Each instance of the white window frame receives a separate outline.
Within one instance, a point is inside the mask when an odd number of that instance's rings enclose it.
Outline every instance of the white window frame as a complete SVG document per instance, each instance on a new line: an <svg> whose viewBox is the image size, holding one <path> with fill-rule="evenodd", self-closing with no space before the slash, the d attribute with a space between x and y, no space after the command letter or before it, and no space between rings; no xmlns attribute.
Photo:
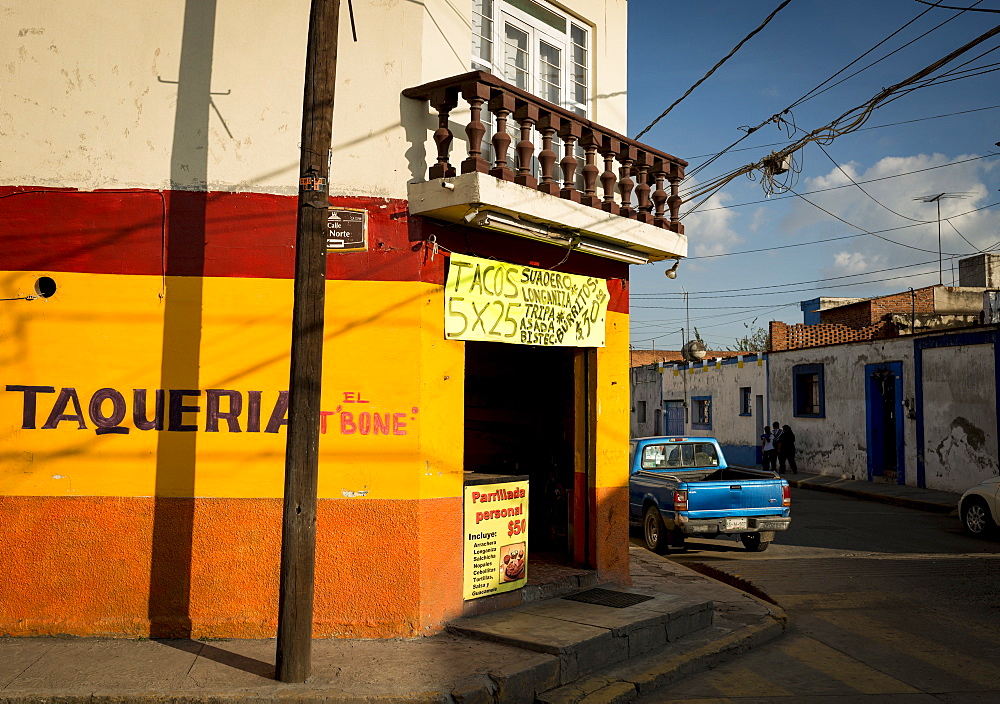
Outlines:
<svg viewBox="0 0 1000 704"><path fill-rule="evenodd" d="M559 50L560 58L559 106L575 112L586 119L590 114L590 95L593 83L590 59L592 50L593 32L589 26L543 0L530 0L537 5L566 21L566 31L563 33L503 0L491 0L492 16L488 16L492 27L491 47L493 52L490 61L485 63L481 57L473 55L471 64L474 69L485 70L506 80L505 73L506 25L510 24L529 35L529 84L526 91L541 97L541 68L542 64L540 46L543 41ZM585 57L586 101L581 104L575 100L573 74L574 26L585 34ZM479 14L480 5L473 3L473 14Z"/></svg>

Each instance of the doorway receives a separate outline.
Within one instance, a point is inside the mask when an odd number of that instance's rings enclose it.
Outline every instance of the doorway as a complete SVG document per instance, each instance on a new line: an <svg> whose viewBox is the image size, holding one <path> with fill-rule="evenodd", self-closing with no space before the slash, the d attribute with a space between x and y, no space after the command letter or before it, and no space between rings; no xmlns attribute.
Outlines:
<svg viewBox="0 0 1000 704"><path fill-rule="evenodd" d="M902 362L890 362L878 364L870 364L865 367L866 388L868 467L868 481L880 480L891 483L905 484L903 443L902 382Z"/></svg>
<svg viewBox="0 0 1000 704"><path fill-rule="evenodd" d="M585 560L585 555L575 555L574 542L587 535L586 511L580 512L580 503L586 501L588 452L579 453L579 448L588 446L589 427L587 403L580 404L579 387L588 388L590 374L585 370L588 350L564 347L540 347L487 342L466 342L464 464L466 471L511 475L526 475L529 480L529 557L568 565ZM584 496L579 496L582 472Z"/></svg>

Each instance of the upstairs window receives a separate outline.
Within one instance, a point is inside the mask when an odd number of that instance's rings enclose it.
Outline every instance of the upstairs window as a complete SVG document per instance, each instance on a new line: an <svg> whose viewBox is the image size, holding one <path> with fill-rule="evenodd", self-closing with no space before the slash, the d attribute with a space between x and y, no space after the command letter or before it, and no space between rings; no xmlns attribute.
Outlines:
<svg viewBox="0 0 1000 704"><path fill-rule="evenodd" d="M491 73L522 89L585 117L588 113L589 71L589 33L586 28L554 7L537 0L473 0L472 69Z"/></svg>

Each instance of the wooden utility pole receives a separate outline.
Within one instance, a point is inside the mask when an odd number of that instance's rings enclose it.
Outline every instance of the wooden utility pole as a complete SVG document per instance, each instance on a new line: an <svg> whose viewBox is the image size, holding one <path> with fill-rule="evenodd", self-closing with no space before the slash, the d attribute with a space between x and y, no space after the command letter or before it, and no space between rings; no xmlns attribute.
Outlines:
<svg viewBox="0 0 1000 704"><path fill-rule="evenodd" d="M283 682L304 682L310 676L314 588L319 431L326 274L325 235L329 204L329 156L331 146L340 0L312 0L308 33L303 112L292 327L291 360L280 573L276 667L277 679Z"/></svg>

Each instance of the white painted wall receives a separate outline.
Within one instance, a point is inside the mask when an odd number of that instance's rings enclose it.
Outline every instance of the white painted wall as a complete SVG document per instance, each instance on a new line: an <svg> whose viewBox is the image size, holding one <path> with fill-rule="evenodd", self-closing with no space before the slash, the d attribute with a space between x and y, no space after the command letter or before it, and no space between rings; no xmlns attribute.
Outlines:
<svg viewBox="0 0 1000 704"><path fill-rule="evenodd" d="M662 376L663 388L663 400L685 400L689 403L685 435L717 437L728 459L733 464L755 465L757 439L767 419L758 418L754 402L757 395L763 395L767 399L767 360L748 355L741 369L737 360L727 360L718 365L712 360L707 366L700 363L692 364L689 370L675 370L673 366L666 368ZM695 396L710 396L712 400L712 429L694 429L690 423L693 406L690 399ZM740 415L740 387L749 387L751 391L751 415Z"/></svg>
<svg viewBox="0 0 1000 704"><path fill-rule="evenodd" d="M0 164L0 184L38 187L200 189L296 194L304 69L309 3L284 0L233 0L139 3L122 0L84 0L56 4L35 0L6 4L0 29L0 64L6 68L0 118L6 153ZM471 0L354 0L359 43L352 42L346 1L342 6L331 192L405 198L407 181L424 179L437 151L429 137L437 123L425 104L401 97L402 89L468 71L471 57ZM626 130L626 0L578 0L566 9L590 26L594 39L593 119L624 134ZM189 86L203 86L202 101L178 100L181 75ZM455 128L465 127L457 111ZM465 150L457 138L454 150ZM185 153L184 142L196 145Z"/></svg>
<svg viewBox="0 0 1000 704"><path fill-rule="evenodd" d="M924 349L922 353L925 478L927 487L960 493L984 479L998 474L998 448L996 399L994 351L991 344Z"/></svg>
<svg viewBox="0 0 1000 704"><path fill-rule="evenodd" d="M867 481L867 426L865 384L865 365L883 362L903 362L903 395L906 400L914 398L913 359L913 344L911 338L891 340L872 341L769 353L770 368L771 414L773 418L791 426L796 435L797 463L801 471L820 473ZM795 417L793 413L792 383L794 365L822 364L824 369L825 395L825 418ZM915 442L915 421L904 415L903 428L905 455L906 483L916 486L916 458L912 449Z"/></svg>
<svg viewBox="0 0 1000 704"><path fill-rule="evenodd" d="M630 437L645 437L657 435L662 432L661 379L660 365L654 364L631 368L631 417ZM661 426L658 430L656 426L657 410L661 411ZM641 410L645 404L645 418L642 417Z"/></svg>

